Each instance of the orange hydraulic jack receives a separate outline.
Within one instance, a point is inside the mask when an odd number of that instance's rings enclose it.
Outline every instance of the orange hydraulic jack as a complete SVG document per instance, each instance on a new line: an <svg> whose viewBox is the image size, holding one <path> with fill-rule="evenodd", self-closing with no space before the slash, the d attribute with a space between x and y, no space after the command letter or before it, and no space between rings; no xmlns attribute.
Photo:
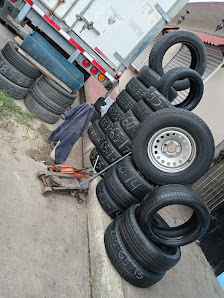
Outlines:
<svg viewBox="0 0 224 298"><path fill-rule="evenodd" d="M78 179L86 178L85 174L86 174L88 168L80 169L75 168L70 166L66 166L58 165L56 166L48 167L48 170L53 172L57 172L63 174L73 175L74 176Z"/></svg>

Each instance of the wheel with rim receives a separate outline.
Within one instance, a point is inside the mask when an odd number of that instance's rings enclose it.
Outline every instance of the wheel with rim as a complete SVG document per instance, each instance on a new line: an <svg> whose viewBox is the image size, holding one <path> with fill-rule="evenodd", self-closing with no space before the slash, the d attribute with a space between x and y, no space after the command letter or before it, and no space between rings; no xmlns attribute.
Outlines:
<svg viewBox="0 0 224 298"><path fill-rule="evenodd" d="M214 154L214 140L211 132L207 125L201 118L189 111L182 109L163 109L152 114L141 124L134 137L132 150L134 162L136 166L147 179L158 185L179 183L186 185L192 184L205 174L209 168L212 162Z"/></svg>

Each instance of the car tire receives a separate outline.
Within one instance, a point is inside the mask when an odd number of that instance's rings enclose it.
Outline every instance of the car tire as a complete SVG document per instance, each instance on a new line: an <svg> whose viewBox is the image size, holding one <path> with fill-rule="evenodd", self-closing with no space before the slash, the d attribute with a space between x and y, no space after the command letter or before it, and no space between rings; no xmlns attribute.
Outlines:
<svg viewBox="0 0 224 298"><path fill-rule="evenodd" d="M103 140L104 140L105 136L104 132L102 130L99 125L99 120L97 120L93 122L91 126L90 126L88 130L88 134L91 140L95 146L99 146Z"/></svg>
<svg viewBox="0 0 224 298"><path fill-rule="evenodd" d="M146 104L154 111L160 110L166 108L174 108L174 105L166 98L154 87L149 87L149 88L145 94L143 95L143 99Z"/></svg>
<svg viewBox="0 0 224 298"><path fill-rule="evenodd" d="M107 113L99 120L99 124L101 128L104 132L105 133L109 133L112 128L114 124L112 120L110 118Z"/></svg>
<svg viewBox="0 0 224 298"><path fill-rule="evenodd" d="M140 122L144 121L144 119L148 116L153 113L153 110L145 103L143 99L141 100L137 103L135 107L132 111L133 111L133 113Z"/></svg>
<svg viewBox="0 0 224 298"><path fill-rule="evenodd" d="M109 165L106 160L105 160L100 152L99 153L96 147L94 148L93 149L90 154L90 160L93 167L95 166L96 173L97 171L98 173L104 169L109 166ZM99 156L99 158L97 157ZM96 162L97 160L97 164ZM97 159L98 158L98 161Z"/></svg>
<svg viewBox="0 0 224 298"><path fill-rule="evenodd" d="M138 101L142 99L142 95L147 91L147 87L138 80L138 78L134 77L126 84L125 90L137 101Z"/></svg>
<svg viewBox="0 0 224 298"><path fill-rule="evenodd" d="M126 112L131 109L136 105L136 101L131 95L130 96L126 90L122 90L118 96L117 95L116 101L117 103L124 112Z"/></svg>
<svg viewBox="0 0 224 298"><path fill-rule="evenodd" d="M106 104L105 99L103 97L99 97L101 98L97 98L99 99L95 102L94 107L99 114L101 115L101 106L107 105Z"/></svg>
<svg viewBox="0 0 224 298"><path fill-rule="evenodd" d="M112 143L122 155L124 155L131 151L132 145L132 141L129 137L124 131L121 126L119 121L117 121L110 130L109 134L108 132L109 139L110 139Z"/></svg>
<svg viewBox="0 0 224 298"><path fill-rule="evenodd" d="M133 111L129 110L130 111L126 112L124 116L120 121L121 126L123 129L132 140L133 138L133 137L140 124L139 120L137 119L133 113Z"/></svg>
<svg viewBox="0 0 224 298"><path fill-rule="evenodd" d="M121 154L117 149L111 142L108 136L109 135L106 135L104 141L103 140L98 148L98 151L102 154L103 158L107 161L107 163L111 164L123 156Z"/></svg>
<svg viewBox="0 0 224 298"><path fill-rule="evenodd" d="M113 122L115 122L121 120L125 113L124 112L115 101L110 107L107 112L108 115Z"/></svg>

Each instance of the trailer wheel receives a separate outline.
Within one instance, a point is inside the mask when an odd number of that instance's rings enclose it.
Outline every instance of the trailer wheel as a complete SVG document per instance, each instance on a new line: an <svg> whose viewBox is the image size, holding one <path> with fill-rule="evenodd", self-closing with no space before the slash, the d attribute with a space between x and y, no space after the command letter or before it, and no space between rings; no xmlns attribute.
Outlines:
<svg viewBox="0 0 224 298"><path fill-rule="evenodd" d="M29 89L27 88L22 87L17 85L9 80L0 73L0 90L5 91L8 95L13 97L15 99L21 99L25 98L26 94L27 94Z"/></svg>

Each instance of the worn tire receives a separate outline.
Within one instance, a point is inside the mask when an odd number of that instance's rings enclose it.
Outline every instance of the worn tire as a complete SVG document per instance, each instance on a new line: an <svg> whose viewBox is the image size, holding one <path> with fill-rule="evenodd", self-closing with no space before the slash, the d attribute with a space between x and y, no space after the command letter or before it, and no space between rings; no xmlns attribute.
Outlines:
<svg viewBox="0 0 224 298"><path fill-rule="evenodd" d="M126 112L131 109L136 105L136 101L131 95L130 96L126 90L122 90L118 96L117 95L116 101L117 103L121 108L124 112Z"/></svg>
<svg viewBox="0 0 224 298"><path fill-rule="evenodd" d="M112 218L114 218L120 216L124 211L111 197L108 192L105 186L104 180L102 179L97 185L96 190L96 194L99 202L101 206L108 215Z"/></svg>
<svg viewBox="0 0 224 298"><path fill-rule="evenodd" d="M101 115L101 106L107 105L106 104L105 99L103 97L99 97L97 101L95 102L94 107L99 114Z"/></svg>
<svg viewBox="0 0 224 298"><path fill-rule="evenodd" d="M136 198L140 201L148 194L154 189L154 186L147 182L142 175L138 172L134 166L132 161L132 157L128 156L127 156L117 164L117 171L119 178L128 191Z"/></svg>
<svg viewBox="0 0 224 298"><path fill-rule="evenodd" d="M137 287L142 288L147 288L152 286L162 279L165 274L163 273L153 273L144 269L143 267L138 264L128 251L124 244L120 234L119 225L120 227L120 217L118 217L108 226L105 232L104 239L106 251L110 260L112 264L120 275L123 278L131 284Z"/></svg>
<svg viewBox="0 0 224 298"><path fill-rule="evenodd" d="M121 126L123 129L132 140L133 138L133 137L140 124L139 120L137 119L133 113L133 111L129 110L130 111L126 112L124 116L120 121Z"/></svg>
<svg viewBox="0 0 224 298"><path fill-rule="evenodd" d="M91 126L90 126L88 130L88 134L91 140L95 146L99 146L102 141L104 140L105 136L104 132L102 130L99 125L99 120L97 120L93 122Z"/></svg>
<svg viewBox="0 0 224 298"><path fill-rule="evenodd" d="M145 94L143 95L143 99L146 104L154 111L160 110L166 108L174 108L174 105L166 98L154 87L149 87L149 88Z"/></svg>
<svg viewBox="0 0 224 298"><path fill-rule="evenodd" d="M41 72L30 63L24 58L23 58L15 48L16 44L15 42L9 41L4 47L2 50L2 53L6 60L19 71L23 74L32 79L37 79L41 74Z"/></svg>
<svg viewBox="0 0 224 298"><path fill-rule="evenodd" d="M138 101L142 99L142 95L147 91L147 87L138 80L138 78L134 77L126 84L125 90L137 101Z"/></svg>
<svg viewBox="0 0 224 298"><path fill-rule="evenodd" d="M133 142L132 152L135 165L147 179L158 185L167 184L181 184L188 185L192 184L204 175L209 168L212 162L214 154L214 140L211 132L207 125L201 118L189 111L183 109L179 109L164 109L153 113L141 124L136 132ZM180 168L175 172L166 172L167 167L164 169L156 158L150 160L150 155L154 157L154 148L148 147L148 144L154 140L156 134L161 130L167 130L171 128L174 129L178 132L180 130L190 137L194 141L195 153L194 159L190 155L189 160L179 166ZM182 170L183 165L187 166ZM170 137L172 141L172 134ZM157 144L163 144L161 142Z"/></svg>
<svg viewBox="0 0 224 298"><path fill-rule="evenodd" d="M204 43L202 41L198 36L191 32L187 31L176 31L167 34L161 37L154 45L150 53L149 62L149 66L160 75L163 77L164 73L162 65L163 58L168 49L172 46L176 44L181 43L186 46L187 46L191 53L192 58L190 68L198 72L199 75L203 75L207 64L207 55ZM178 91L184 90L189 88L190 86L189 80L185 79L180 81L176 81L172 86Z"/></svg>
<svg viewBox="0 0 224 298"><path fill-rule="evenodd" d="M107 113L99 120L99 124L101 128L104 132L105 133L110 132L110 131L112 128L114 124L114 123L110 118Z"/></svg>
<svg viewBox="0 0 224 298"><path fill-rule="evenodd" d="M27 94L29 89L27 88L22 87L17 85L9 80L1 74L0 75L0 90L5 91L7 94L15 99L21 99L25 98L26 94Z"/></svg>
<svg viewBox="0 0 224 298"><path fill-rule="evenodd" d="M107 134L105 137L105 139L100 145L98 148L98 150L102 155L105 160L110 164L114 162L123 156L121 154L117 149L111 142Z"/></svg>
<svg viewBox="0 0 224 298"><path fill-rule="evenodd" d="M201 238L207 230L210 222L210 214L205 202L198 193L186 186L173 184L175 185L166 185L156 189L148 196L144 198L140 205L138 215L139 223L141 227L150 238L158 243L169 246L181 246L189 244ZM189 220L180 226L165 228L152 223L153 218L158 211L164 207L177 204L187 206L193 209L193 214Z"/></svg>
<svg viewBox="0 0 224 298"><path fill-rule="evenodd" d="M33 113L43 121L47 123L52 124L56 123L60 118L60 115L56 115L50 112L37 103L30 94L28 94L24 101L26 107L29 111Z"/></svg>
<svg viewBox="0 0 224 298"><path fill-rule="evenodd" d="M139 208L139 205L133 205L121 216L120 229L121 237L124 242L125 246L128 250L134 259L143 267L147 270L158 273L163 273L175 266L179 261L181 257L180 247L173 247L171 248L167 247L161 248L157 245L149 238L143 232L137 221L137 212ZM170 227L166 224L161 226L162 228L166 228Z"/></svg>
<svg viewBox="0 0 224 298"><path fill-rule="evenodd" d="M77 95L77 91L74 91L74 93L70 93L65 90L65 89L61 87L56 83L52 80L46 76L43 76L43 79L57 91L66 97L71 99L71 101L74 101L76 99Z"/></svg>
<svg viewBox="0 0 224 298"><path fill-rule="evenodd" d="M133 113L140 122L144 121L144 119L148 116L153 113L153 110L145 103L143 99L141 99L136 105L134 109L133 110L132 109Z"/></svg>
<svg viewBox="0 0 224 298"><path fill-rule="evenodd" d="M124 155L131 151L132 145L132 141L129 137L124 131L121 126L119 121L117 121L113 126L108 134L109 138L114 146L115 146L122 155Z"/></svg>
<svg viewBox="0 0 224 298"><path fill-rule="evenodd" d="M147 66L144 66L140 71L137 76L138 79L148 88L152 86L156 88L156 90L161 79L161 76L154 71L154 70ZM169 91L168 99L172 102L178 95L177 91L176 91L172 86Z"/></svg>
<svg viewBox="0 0 224 298"><path fill-rule="evenodd" d="M137 203L140 201L132 195L125 187L120 180L117 173L116 166L115 164L114 166L109 169L106 173L104 177L104 182L107 190L110 195L115 202L124 210L125 210L131 206L132 204Z"/></svg>
<svg viewBox="0 0 224 298"><path fill-rule="evenodd" d="M93 123L98 120L100 120L101 116L99 114L95 109L92 117L91 120L92 124Z"/></svg>
<svg viewBox="0 0 224 298"><path fill-rule="evenodd" d="M115 101L110 107L107 112L108 115L113 122L115 122L121 120L125 113L124 112Z"/></svg>
<svg viewBox="0 0 224 298"><path fill-rule="evenodd" d="M98 154L99 156L99 158L95 167L95 170L98 172L102 171L105 168L109 166L109 165L106 160L105 160L100 152L99 153L96 147L94 148L93 149L90 154L90 160L93 167L94 167L95 163L97 159Z"/></svg>

